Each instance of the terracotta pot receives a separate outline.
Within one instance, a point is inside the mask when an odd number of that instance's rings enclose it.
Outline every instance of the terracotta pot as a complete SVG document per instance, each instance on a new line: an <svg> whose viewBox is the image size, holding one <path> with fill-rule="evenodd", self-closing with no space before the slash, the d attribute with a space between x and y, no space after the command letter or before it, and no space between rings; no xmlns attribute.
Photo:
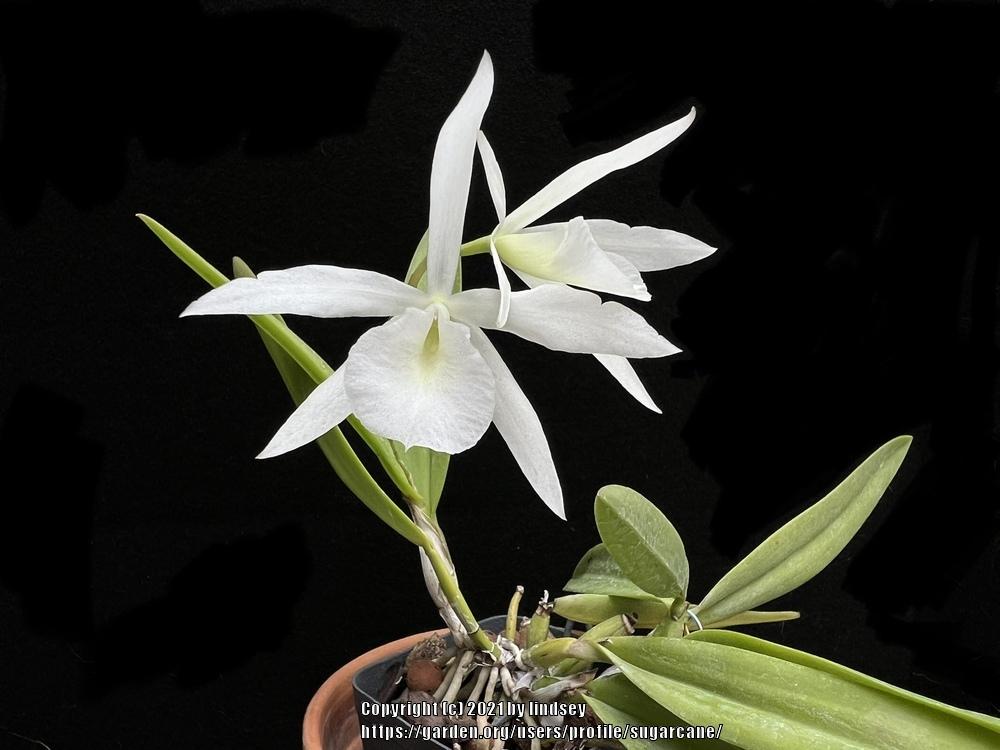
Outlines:
<svg viewBox="0 0 1000 750"><path fill-rule="evenodd" d="M448 631L430 631L397 640L374 649L356 658L337 671L323 683L308 705L303 724L303 750L362 750L358 717L356 713L353 680L358 672L371 665L409 651L419 642L435 632L442 636Z"/></svg>

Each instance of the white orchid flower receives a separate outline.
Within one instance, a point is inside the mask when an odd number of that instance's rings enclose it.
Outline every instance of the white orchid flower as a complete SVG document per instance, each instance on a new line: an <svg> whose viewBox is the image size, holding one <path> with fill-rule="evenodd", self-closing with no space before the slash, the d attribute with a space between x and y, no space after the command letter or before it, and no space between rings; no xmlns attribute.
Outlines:
<svg viewBox="0 0 1000 750"><path fill-rule="evenodd" d="M388 321L365 332L352 347L344 364L305 399L260 454L262 458L281 454L316 439L353 413L372 431L410 447L417 445L452 454L466 450L478 442L492 421L496 426L532 487L555 513L564 518L562 492L543 430L534 410L482 328L496 328L500 291L480 288L452 294L458 262L477 134L492 92L493 69L487 53L463 97L443 125L436 144L431 173L426 292L374 271L311 264L234 280L194 301L183 314L295 314L323 317L389 317ZM505 331L558 351L637 357L662 357L678 351L637 314L622 305L602 302L596 295L567 287L547 286L510 295Z"/></svg>
<svg viewBox="0 0 1000 750"><path fill-rule="evenodd" d="M641 275L643 271L664 270L693 262L710 255L715 249L696 239L678 232L650 227L632 227L612 220L575 218L567 222L530 226L535 221L591 184L612 172L628 167L656 153L680 136L693 122L696 111L692 108L688 115L611 151L581 162L567 170L510 213L506 213L506 196L502 173L494 152L483 132L478 133L478 146L499 223L489 237L489 246L502 296L497 323L502 325L508 313L511 286L502 266L507 265L531 289L547 284L564 284L646 301L651 298ZM647 408L660 413L629 362L621 356L603 353L596 358L628 392Z"/></svg>

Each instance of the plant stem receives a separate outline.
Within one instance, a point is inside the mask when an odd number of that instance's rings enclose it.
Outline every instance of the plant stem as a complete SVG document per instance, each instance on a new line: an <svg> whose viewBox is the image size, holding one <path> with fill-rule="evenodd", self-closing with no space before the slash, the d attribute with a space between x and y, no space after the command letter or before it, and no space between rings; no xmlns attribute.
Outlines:
<svg viewBox="0 0 1000 750"><path fill-rule="evenodd" d="M440 585L442 592L452 607L466 631L467 636L471 639L479 649L494 656L499 656L499 647L489 639L479 626L459 587L457 578L446 563L436 547L429 541L422 547L432 567Z"/></svg>
<svg viewBox="0 0 1000 750"><path fill-rule="evenodd" d="M524 592L524 587L518 584L509 604L505 625L505 637L509 640L514 641L517 633L518 625L518 611L520 602Z"/></svg>
<svg viewBox="0 0 1000 750"><path fill-rule="evenodd" d="M473 255L486 253L490 252L490 236L484 236L463 244L460 249L461 256L465 257Z"/></svg>

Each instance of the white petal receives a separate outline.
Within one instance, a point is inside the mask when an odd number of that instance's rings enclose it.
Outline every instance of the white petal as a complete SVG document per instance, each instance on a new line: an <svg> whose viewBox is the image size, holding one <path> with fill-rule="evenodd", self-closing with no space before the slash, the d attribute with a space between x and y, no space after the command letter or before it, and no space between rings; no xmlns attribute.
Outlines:
<svg viewBox="0 0 1000 750"><path fill-rule="evenodd" d="M616 221L596 219L587 221L595 240L606 251L620 255L630 261L640 271L651 271L664 270L691 263L711 255L716 249L701 241L679 232L651 227L632 227Z"/></svg>
<svg viewBox="0 0 1000 750"><path fill-rule="evenodd" d="M398 314L409 307L425 307L429 302L426 294L396 279L371 271L320 265L307 265L276 271L264 271L256 278L238 278L209 292L188 306L181 316L213 314L294 314L321 317L390 316Z"/></svg>
<svg viewBox="0 0 1000 750"><path fill-rule="evenodd" d="M492 237L490 239L490 252L497 278L500 295L499 307L495 324L498 327L502 327L506 322L509 312L511 292L510 282L505 271L498 252Z"/></svg>
<svg viewBox="0 0 1000 750"><path fill-rule="evenodd" d="M607 253L608 256L637 289L641 289L644 293L643 295L634 297L643 301L649 301L651 298L639 272L631 263L620 256L611 253ZM514 269L515 274L530 288L534 288L546 284L562 283L533 276L518 269Z"/></svg>
<svg viewBox="0 0 1000 750"><path fill-rule="evenodd" d="M561 283L538 278L517 269L512 269L517 276L524 282L527 287L532 288L546 284L556 284Z"/></svg>
<svg viewBox="0 0 1000 750"><path fill-rule="evenodd" d="M400 441L407 448L417 445L452 454L468 449L480 439L490 424L494 408L494 376L481 355L469 341L469 328L427 311L412 309L363 334L351 349L345 367L345 387L354 413L368 428L385 437Z"/></svg>
<svg viewBox="0 0 1000 750"><path fill-rule="evenodd" d="M315 388L285 422L257 458L269 458L285 453L308 443L320 437L344 420L352 412L344 387L344 368L342 367Z"/></svg>
<svg viewBox="0 0 1000 750"><path fill-rule="evenodd" d="M489 53L485 53L472 81L456 107L444 123L438 137L431 170L428 263L428 291L432 294L446 295L451 292L458 263L477 135L492 93L493 83L493 69Z"/></svg>
<svg viewBox="0 0 1000 750"><path fill-rule="evenodd" d="M502 221L506 213L505 189L502 174L494 153L484 133L480 131L477 137L477 142L489 189L498 219ZM502 262L492 236L490 240L490 252L497 278L500 295L500 303L496 322L496 326L501 326L505 323L509 308L511 289L510 283L504 270Z"/></svg>
<svg viewBox="0 0 1000 750"><path fill-rule="evenodd" d="M471 326L486 327L495 327L500 301L500 292L494 289L482 288L477 288L463 291L451 296L446 302L451 318Z"/></svg>
<svg viewBox="0 0 1000 750"><path fill-rule="evenodd" d="M647 301L650 296L638 272L632 264L619 257L610 257L595 241L585 220L578 216L567 223L548 225L552 228L546 232L531 231L502 235L496 237L496 246L503 261L513 269L544 281L561 283Z"/></svg>
<svg viewBox="0 0 1000 750"><path fill-rule="evenodd" d="M484 333L476 328L471 328L471 339L493 372L496 385L496 400L493 421L525 476L538 495L555 514L565 520L563 495L550 450L537 414L498 353Z"/></svg>
<svg viewBox="0 0 1000 750"><path fill-rule="evenodd" d="M477 137L477 142L489 189L499 223L506 217L506 202L504 180L496 156L484 133L480 131Z"/></svg>
<svg viewBox="0 0 1000 750"><path fill-rule="evenodd" d="M639 269L629 260L615 253L610 252L606 252L606 256L616 266L618 270L632 285L635 293L631 298L647 301L651 300L651 296L643 280Z"/></svg>
<svg viewBox="0 0 1000 750"><path fill-rule="evenodd" d="M613 355L595 354L596 358L629 394L633 396L639 403L658 414L663 414L648 393L631 364L623 357Z"/></svg>
<svg viewBox="0 0 1000 750"><path fill-rule="evenodd" d="M677 353L679 349L657 333L641 316L623 305L613 302L602 303L599 297L592 293L557 284L544 284L533 289L512 293L508 322L500 329L555 350L575 353L614 354L631 358L661 357ZM449 299L448 306L452 316L469 324L485 328L495 328L495 311L499 295L496 290L476 289L462 292Z"/></svg>
<svg viewBox="0 0 1000 750"><path fill-rule="evenodd" d="M682 134L694 120L695 112L693 108L687 116L634 140L614 150L579 163L557 177L507 216L501 227L502 233L514 232L527 226L594 182L614 171L628 167L648 157L666 146Z"/></svg>

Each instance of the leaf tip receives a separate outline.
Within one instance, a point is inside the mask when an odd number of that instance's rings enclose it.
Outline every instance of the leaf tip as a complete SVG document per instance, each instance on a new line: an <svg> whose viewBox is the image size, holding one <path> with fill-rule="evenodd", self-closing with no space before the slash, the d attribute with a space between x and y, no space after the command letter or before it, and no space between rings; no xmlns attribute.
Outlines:
<svg viewBox="0 0 1000 750"><path fill-rule="evenodd" d="M256 275L246 262L242 260L239 256L233 256L232 261L233 274L235 278L256 278Z"/></svg>

